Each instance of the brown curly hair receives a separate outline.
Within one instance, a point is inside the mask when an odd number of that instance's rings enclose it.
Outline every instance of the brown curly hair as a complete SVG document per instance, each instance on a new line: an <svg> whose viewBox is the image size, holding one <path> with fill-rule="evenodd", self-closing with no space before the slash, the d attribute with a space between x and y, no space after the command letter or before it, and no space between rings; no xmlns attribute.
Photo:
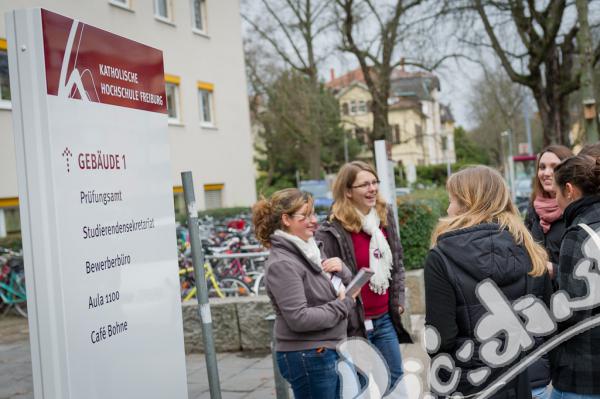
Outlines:
<svg viewBox="0 0 600 399"><path fill-rule="evenodd" d="M306 204L308 204L308 215L313 211L313 199L310 193L303 192L296 188L288 188L273 193L269 199L262 197L252 208L253 223L257 239L266 247L270 247L270 236L278 229L282 229L282 216L285 214L291 215L295 213Z"/></svg>

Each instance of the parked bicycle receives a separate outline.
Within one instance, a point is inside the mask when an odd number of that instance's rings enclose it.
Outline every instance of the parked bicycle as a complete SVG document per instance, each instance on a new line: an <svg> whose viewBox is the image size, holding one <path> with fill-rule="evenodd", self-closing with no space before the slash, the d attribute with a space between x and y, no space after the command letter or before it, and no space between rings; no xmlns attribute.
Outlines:
<svg viewBox="0 0 600 399"><path fill-rule="evenodd" d="M208 296L222 298L229 297L248 296L254 294L249 286L242 281L234 278L229 278L217 279L210 263L206 262L204 265L205 279L208 285ZM194 268L190 265L189 267L181 268L179 272L181 285L182 297L183 302L188 301L197 296L197 287L195 281Z"/></svg>
<svg viewBox="0 0 600 399"><path fill-rule="evenodd" d="M24 268L23 260L21 254L7 249L0 248L0 312L4 315L12 310L23 317L27 318L27 303Z"/></svg>

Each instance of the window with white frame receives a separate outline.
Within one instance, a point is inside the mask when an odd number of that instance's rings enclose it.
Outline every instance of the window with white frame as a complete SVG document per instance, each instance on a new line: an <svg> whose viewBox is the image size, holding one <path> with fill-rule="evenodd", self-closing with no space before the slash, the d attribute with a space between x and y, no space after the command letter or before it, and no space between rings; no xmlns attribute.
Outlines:
<svg viewBox="0 0 600 399"><path fill-rule="evenodd" d="M7 51L6 42L4 39L0 39L0 106L10 106L11 97L9 76Z"/></svg>
<svg viewBox="0 0 600 399"><path fill-rule="evenodd" d="M174 123L181 123L180 110L180 101L179 90L180 78L176 76L170 75L165 75L165 79L166 99L168 115L169 122Z"/></svg>
<svg viewBox="0 0 600 399"><path fill-rule="evenodd" d="M128 0L109 0L109 3L118 7L129 9L130 9L130 1Z"/></svg>
<svg viewBox="0 0 600 399"><path fill-rule="evenodd" d="M355 100L351 100L350 105L351 103L350 110L350 114L352 115L356 115L357 113L357 101Z"/></svg>
<svg viewBox="0 0 600 399"><path fill-rule="evenodd" d="M359 105L359 111L362 115L363 114L367 113L367 110L366 101L362 100L360 100Z"/></svg>
<svg viewBox="0 0 600 399"><path fill-rule="evenodd" d="M156 18L160 20L168 21L172 21L172 16L170 0L154 0L154 13Z"/></svg>
<svg viewBox="0 0 600 399"><path fill-rule="evenodd" d="M214 87L211 83L198 82L198 92L200 111L200 118L202 126L215 126L214 103Z"/></svg>
<svg viewBox="0 0 600 399"><path fill-rule="evenodd" d="M192 22L193 30L203 33L207 33L206 20L206 14L207 16L206 7L206 0L191 0L192 16Z"/></svg>

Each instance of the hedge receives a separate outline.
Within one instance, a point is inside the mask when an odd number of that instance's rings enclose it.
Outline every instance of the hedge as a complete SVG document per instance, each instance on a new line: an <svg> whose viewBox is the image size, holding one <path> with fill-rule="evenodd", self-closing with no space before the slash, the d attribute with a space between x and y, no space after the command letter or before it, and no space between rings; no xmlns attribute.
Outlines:
<svg viewBox="0 0 600 399"><path fill-rule="evenodd" d="M22 248L22 242L21 235L19 234L11 234L3 238L0 238L0 248L6 248L10 249L14 251L20 251Z"/></svg>
<svg viewBox="0 0 600 399"><path fill-rule="evenodd" d="M206 216L214 217L216 219L224 219L238 216L241 214L251 214L251 207L230 207L228 208L219 208L201 211L200 210L198 214L199 218Z"/></svg>
<svg viewBox="0 0 600 399"><path fill-rule="evenodd" d="M445 215L448 204L447 196L444 190L439 189L435 190L426 190L418 191L409 196L401 197L398 206L398 211L402 245L404 249L404 265L407 270L419 269L423 267L425 259L429 250L431 235L437 223L439 218Z"/></svg>

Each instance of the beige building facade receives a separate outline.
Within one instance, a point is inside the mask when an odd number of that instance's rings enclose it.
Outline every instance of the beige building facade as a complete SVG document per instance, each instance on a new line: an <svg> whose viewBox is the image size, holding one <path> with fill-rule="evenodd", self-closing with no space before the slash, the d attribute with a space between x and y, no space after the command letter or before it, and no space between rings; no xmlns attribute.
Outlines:
<svg viewBox="0 0 600 399"><path fill-rule="evenodd" d="M10 90L8 84L7 46L3 14L7 11L17 8L42 7L156 48L163 51L167 97L169 112L168 124L172 170L172 179L176 208L180 210L183 203L180 173L189 170L193 173L198 209L251 205L256 199L252 145L242 42L239 1L196 0L4 0L0 4L0 129L0 236L18 230L18 198L14 144L12 128Z"/></svg>
<svg viewBox="0 0 600 399"><path fill-rule="evenodd" d="M388 100L389 106L388 121L391 128L392 159L410 170L418 166L451 163L456 161L453 136L454 124L449 107L439 104L439 83L433 75L395 71L392 77L392 94ZM339 101L344 128L360 141L367 145L366 133L372 131L373 119L370 109L371 96L365 83L362 72L359 68L329 82L328 87L334 91Z"/></svg>

